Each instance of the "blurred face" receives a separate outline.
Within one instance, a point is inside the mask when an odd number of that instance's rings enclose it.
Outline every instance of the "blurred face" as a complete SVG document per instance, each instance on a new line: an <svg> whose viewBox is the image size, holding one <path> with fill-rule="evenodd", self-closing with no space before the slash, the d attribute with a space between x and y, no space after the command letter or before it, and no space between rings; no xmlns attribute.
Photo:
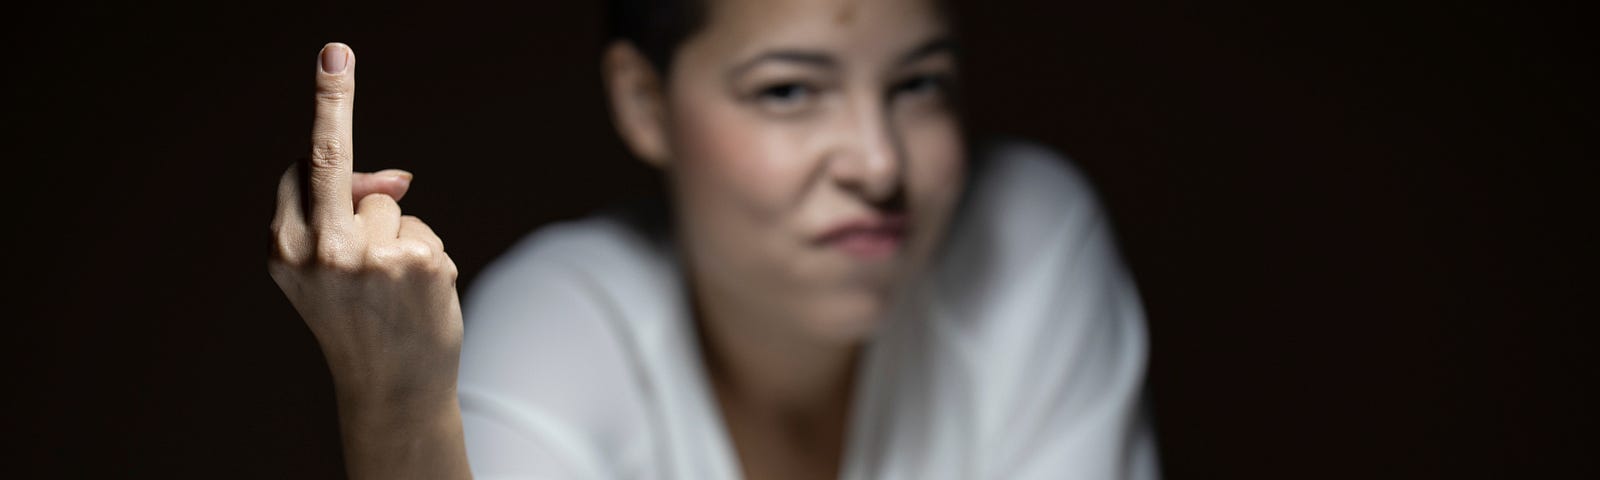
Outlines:
<svg viewBox="0 0 1600 480"><path fill-rule="evenodd" d="M667 168L675 196L681 241L701 303L717 302L753 327L784 334L799 334L838 343L865 338L891 305L898 288L923 266L943 235L964 175L963 141L949 93L957 68L942 13L932 0L712 0L704 27L678 49L665 89L665 127L670 159Z"/></svg>

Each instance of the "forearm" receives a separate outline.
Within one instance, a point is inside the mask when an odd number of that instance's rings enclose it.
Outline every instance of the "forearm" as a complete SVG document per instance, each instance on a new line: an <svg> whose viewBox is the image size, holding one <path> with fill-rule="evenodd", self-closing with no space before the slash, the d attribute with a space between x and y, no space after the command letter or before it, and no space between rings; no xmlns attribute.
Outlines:
<svg viewBox="0 0 1600 480"><path fill-rule="evenodd" d="M353 479L466 479L471 477L466 455L459 403L452 391L435 399L378 400L341 398L339 407L347 473Z"/></svg>

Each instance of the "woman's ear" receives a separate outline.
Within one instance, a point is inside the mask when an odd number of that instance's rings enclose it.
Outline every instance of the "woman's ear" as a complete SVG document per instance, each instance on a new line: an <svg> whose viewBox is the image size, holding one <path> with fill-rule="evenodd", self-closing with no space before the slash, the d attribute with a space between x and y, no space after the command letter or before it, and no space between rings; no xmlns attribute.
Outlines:
<svg viewBox="0 0 1600 480"><path fill-rule="evenodd" d="M613 121L621 137L635 155L658 168L666 168L670 158L666 132L666 112L662 78L649 61L627 40L618 40L612 42L606 49L602 59L603 77L612 112Z"/></svg>

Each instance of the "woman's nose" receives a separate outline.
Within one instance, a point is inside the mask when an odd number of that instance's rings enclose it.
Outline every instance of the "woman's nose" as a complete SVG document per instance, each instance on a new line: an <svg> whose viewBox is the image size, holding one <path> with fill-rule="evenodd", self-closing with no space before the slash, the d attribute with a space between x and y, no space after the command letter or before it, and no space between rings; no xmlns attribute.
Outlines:
<svg viewBox="0 0 1600 480"><path fill-rule="evenodd" d="M901 187L905 160L898 136L884 108L875 106L853 109L849 119L840 125L839 136L840 146L835 151L835 157L830 164L830 172L835 183L871 204L880 204L888 201L896 195Z"/></svg>

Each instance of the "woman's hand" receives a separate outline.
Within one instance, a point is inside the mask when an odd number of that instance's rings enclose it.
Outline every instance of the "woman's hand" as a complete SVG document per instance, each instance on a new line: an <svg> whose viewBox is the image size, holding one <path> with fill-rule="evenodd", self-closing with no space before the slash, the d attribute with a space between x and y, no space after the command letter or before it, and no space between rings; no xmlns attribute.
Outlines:
<svg viewBox="0 0 1600 480"><path fill-rule="evenodd" d="M315 116L309 161L291 166L279 183L276 215L271 226L276 245L269 272L312 331L328 361L337 393L348 467L353 476L442 478L466 473L455 392L463 321L456 289L457 268L445 252L440 238L417 217L403 215L396 201L409 188L410 174L397 170L353 175L352 115L355 80L353 51L335 42L324 47L318 64Z"/></svg>

